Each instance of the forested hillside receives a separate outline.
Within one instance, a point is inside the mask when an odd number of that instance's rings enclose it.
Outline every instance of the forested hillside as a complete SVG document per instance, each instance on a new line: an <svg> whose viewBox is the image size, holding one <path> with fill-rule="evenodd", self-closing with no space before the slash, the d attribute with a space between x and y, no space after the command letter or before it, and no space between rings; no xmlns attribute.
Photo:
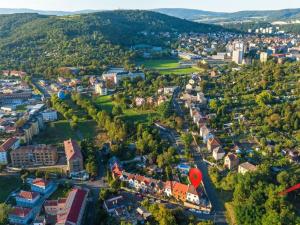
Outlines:
<svg viewBox="0 0 300 225"><path fill-rule="evenodd" d="M105 66L109 64L120 64L133 55L128 49L133 45L138 44L149 44L163 46L167 44L171 37L165 37L160 34L163 32L168 32L172 34L187 32L204 32L217 31L224 28L217 26L195 23L153 12L132 10L120 10L116 11L108 11L89 14L66 16L50 16L34 14L24 14L0 15L0 66L3 68L21 69L38 73L43 73L48 67L55 68L61 66L87 66L98 67Z"/></svg>

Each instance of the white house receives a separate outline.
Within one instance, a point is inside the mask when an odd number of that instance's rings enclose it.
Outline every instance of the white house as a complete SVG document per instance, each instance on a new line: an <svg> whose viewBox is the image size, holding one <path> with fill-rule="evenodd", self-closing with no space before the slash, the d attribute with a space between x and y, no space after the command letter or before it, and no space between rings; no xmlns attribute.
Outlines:
<svg viewBox="0 0 300 225"><path fill-rule="evenodd" d="M140 97L137 97L135 100L136 107L137 105L138 107L144 105L145 103L145 99Z"/></svg>
<svg viewBox="0 0 300 225"><path fill-rule="evenodd" d="M249 172L253 172L257 170L257 167L254 165L248 162L246 162L241 164L240 164L238 168L238 173L240 173L244 175L245 173Z"/></svg>
<svg viewBox="0 0 300 225"><path fill-rule="evenodd" d="M212 152L213 152L213 158L217 161L222 159L225 155L225 153L223 149L221 149L223 148L219 146L219 147L214 148Z"/></svg>
<svg viewBox="0 0 300 225"><path fill-rule="evenodd" d="M199 195L197 191L194 187L193 185L189 185L187 193L186 201L187 199L187 201L195 204L198 205L200 204L200 200Z"/></svg>
<svg viewBox="0 0 300 225"><path fill-rule="evenodd" d="M104 81L101 81L95 84L95 93L101 95L101 96L106 95L107 95L107 88Z"/></svg>

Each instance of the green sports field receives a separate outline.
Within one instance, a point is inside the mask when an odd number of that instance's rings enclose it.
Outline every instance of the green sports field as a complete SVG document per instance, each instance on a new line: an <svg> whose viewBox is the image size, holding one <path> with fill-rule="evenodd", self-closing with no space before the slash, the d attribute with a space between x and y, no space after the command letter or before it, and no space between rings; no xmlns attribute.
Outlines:
<svg viewBox="0 0 300 225"><path fill-rule="evenodd" d="M184 74L189 74L195 72L200 71L202 70L196 67L180 68L180 60L178 59L150 59L148 60L139 61L138 60L137 65L143 65L148 69L156 70L160 72L162 74L177 74L175 75Z"/></svg>

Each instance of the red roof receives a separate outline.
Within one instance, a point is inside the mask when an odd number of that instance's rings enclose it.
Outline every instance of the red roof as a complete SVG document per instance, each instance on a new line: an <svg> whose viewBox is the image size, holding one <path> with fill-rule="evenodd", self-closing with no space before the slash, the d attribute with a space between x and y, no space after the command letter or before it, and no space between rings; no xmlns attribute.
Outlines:
<svg viewBox="0 0 300 225"><path fill-rule="evenodd" d="M26 199L31 200L35 199L38 195L39 197L39 194L35 192L23 191L21 191L18 196L18 197Z"/></svg>
<svg viewBox="0 0 300 225"><path fill-rule="evenodd" d="M49 182L41 178L36 178L38 179L33 180L32 184L36 185L37 186L46 187L49 183Z"/></svg>
<svg viewBox="0 0 300 225"><path fill-rule="evenodd" d="M3 151L8 151L18 140L17 138L13 137L8 139L0 146L0 152Z"/></svg>
<svg viewBox="0 0 300 225"><path fill-rule="evenodd" d="M208 140L208 144L210 144L211 146L215 145L213 146L217 146L221 145L219 140L215 137L213 138L209 138Z"/></svg>
<svg viewBox="0 0 300 225"><path fill-rule="evenodd" d="M13 207L12 212L11 210L10 215L13 215L19 217L26 217L31 211L31 209L29 208L17 207Z"/></svg>
<svg viewBox="0 0 300 225"><path fill-rule="evenodd" d="M84 201L87 194L87 192L86 190L78 189L73 189L72 192L75 192L75 195L67 217L66 222L71 222L77 224L79 215L80 215L80 212L83 206Z"/></svg>
<svg viewBox="0 0 300 225"><path fill-rule="evenodd" d="M122 171L117 164L115 167L114 165L113 171L112 169L113 174L119 177L122 175Z"/></svg>
<svg viewBox="0 0 300 225"><path fill-rule="evenodd" d="M68 140L64 141L64 143L65 153L68 160L76 158L80 158L81 159L83 158L81 152L81 150L78 144L75 140L69 139L71 140Z"/></svg>
<svg viewBox="0 0 300 225"><path fill-rule="evenodd" d="M189 186L175 181L168 181L165 183L165 187L171 189L172 193L173 196L177 199L184 201L186 200L187 193L189 188Z"/></svg>
<svg viewBox="0 0 300 225"><path fill-rule="evenodd" d="M193 185L188 185L188 191L187 192L194 195L199 195L198 191L196 189Z"/></svg>

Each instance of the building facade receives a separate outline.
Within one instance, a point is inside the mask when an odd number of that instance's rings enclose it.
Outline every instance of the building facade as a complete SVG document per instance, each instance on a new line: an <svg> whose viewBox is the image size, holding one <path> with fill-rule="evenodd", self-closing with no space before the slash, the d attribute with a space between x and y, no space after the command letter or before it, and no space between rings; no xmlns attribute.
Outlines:
<svg viewBox="0 0 300 225"><path fill-rule="evenodd" d="M70 140L72 139L64 141L64 145L67 162L68 170L70 173L75 172L79 172L83 170L84 170L83 163L83 159L80 146L78 144L75 140Z"/></svg>
<svg viewBox="0 0 300 225"><path fill-rule="evenodd" d="M11 151L10 155L13 167L19 167L40 166L50 166L55 165L58 159L57 148L52 146L46 145L31 145L27 146L23 146L19 148L12 151Z"/></svg>

